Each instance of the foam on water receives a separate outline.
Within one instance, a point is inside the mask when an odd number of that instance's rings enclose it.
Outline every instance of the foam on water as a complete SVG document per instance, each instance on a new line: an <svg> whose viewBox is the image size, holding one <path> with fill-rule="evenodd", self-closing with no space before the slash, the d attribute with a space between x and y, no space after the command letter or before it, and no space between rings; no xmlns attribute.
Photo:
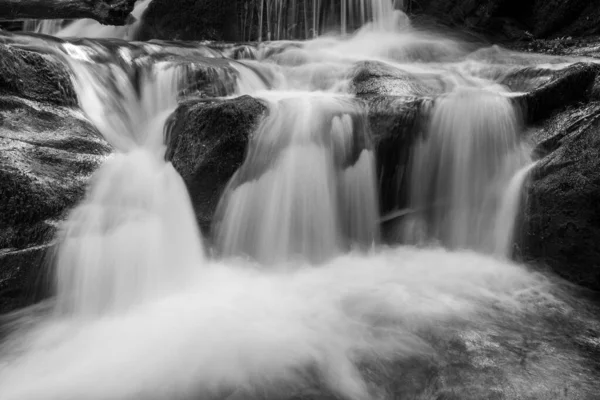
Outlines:
<svg viewBox="0 0 600 400"><path fill-rule="evenodd" d="M406 247L365 254L353 254L337 258L318 268L296 265L293 272L264 271L261 266L216 262L197 273L186 289L121 313L85 322L66 318L49 320L33 331L18 336L10 347L12 354L4 356L0 371L0 386L5 400L145 399L225 397L232 392L252 392L289 394L308 386L315 372L326 388L346 399L367 399L371 390L358 370L359 363L370 361L396 360L429 355L433 352L427 337L436 332L442 335L447 323L460 321L485 322L502 312L518 313L537 293L547 291L548 282L518 266L471 253L450 253L443 250L423 251Z"/></svg>

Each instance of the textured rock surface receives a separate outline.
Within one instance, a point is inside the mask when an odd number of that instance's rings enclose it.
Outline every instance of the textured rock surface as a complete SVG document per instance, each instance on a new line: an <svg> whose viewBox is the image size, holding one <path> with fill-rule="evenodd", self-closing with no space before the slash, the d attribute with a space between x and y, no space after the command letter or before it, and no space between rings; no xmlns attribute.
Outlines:
<svg viewBox="0 0 600 400"><path fill-rule="evenodd" d="M140 38L144 40L151 39L184 40L224 40L233 41L238 40L237 36L237 1L207 0L203 1L191 0L154 0L149 6L143 17L143 24L139 33Z"/></svg>
<svg viewBox="0 0 600 400"><path fill-rule="evenodd" d="M243 161L250 135L267 108L261 103L248 95L231 100L204 101L192 100L180 105L169 122L167 143L168 147L166 158L171 161L184 180L190 193L200 227L206 234L209 230L212 218L222 192L228 182Z"/></svg>
<svg viewBox="0 0 600 400"><path fill-rule="evenodd" d="M524 232L519 243L522 258L526 261L550 268L559 275L570 281L600 291L600 206L600 120L600 102L574 105L556 113L544 123L542 127L533 133L532 139L537 145L536 152L541 158L532 175L528 190L528 203L524 217Z"/></svg>
<svg viewBox="0 0 600 400"><path fill-rule="evenodd" d="M53 238L58 224L64 217L66 213L82 196L88 178L111 149L79 110L70 106L77 102L67 71L61 65L49 57L28 51L0 46L0 278L0 311L6 311L22 304L28 287L33 286L32 278L43 264L44 250Z"/></svg>
<svg viewBox="0 0 600 400"><path fill-rule="evenodd" d="M496 36L500 35L510 39L537 37L545 37L553 35L588 35L598 33L600 17L600 2L596 0L526 0L522 1L510 0L484 0L480 1L464 0L415 0L407 2L412 6L411 11L416 14L434 17L441 23L457 27L465 27L473 30L482 31Z"/></svg>
<svg viewBox="0 0 600 400"><path fill-rule="evenodd" d="M64 67L54 60L50 56L3 45L0 44L0 94L13 94L24 98L61 105L73 105L77 103L76 96L68 74Z"/></svg>

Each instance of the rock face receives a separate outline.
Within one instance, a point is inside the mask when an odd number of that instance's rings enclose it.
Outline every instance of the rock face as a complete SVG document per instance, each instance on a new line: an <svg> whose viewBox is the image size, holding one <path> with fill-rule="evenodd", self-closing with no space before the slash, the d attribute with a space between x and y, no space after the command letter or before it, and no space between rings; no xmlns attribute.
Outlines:
<svg viewBox="0 0 600 400"><path fill-rule="evenodd" d="M507 0L485 0L481 1L461 0L448 1L444 0L425 0L423 1L409 1L410 11L418 15L432 16L442 23L453 26L465 27L475 30L495 34L502 32L503 36L511 39L532 37L565 36L579 36L599 33L600 9L600 2L596 0L585 1L575 0L527 0L523 1Z"/></svg>
<svg viewBox="0 0 600 400"><path fill-rule="evenodd" d="M220 40L233 41L238 40L237 29L237 1L206 0L202 1L192 0L153 0L148 7L143 17L143 23L139 32L140 40L152 39L185 40Z"/></svg>
<svg viewBox="0 0 600 400"><path fill-rule="evenodd" d="M48 56L0 45L0 312L19 306L45 258L45 252L53 238L58 222L65 216L65 212L81 198L88 178L111 149L80 111L69 106L76 104L75 94L67 72L61 65Z"/></svg>
<svg viewBox="0 0 600 400"><path fill-rule="evenodd" d="M0 44L0 94L13 94L27 99L59 105L72 106L77 104L76 96L68 74L64 67L49 56Z"/></svg>
<svg viewBox="0 0 600 400"><path fill-rule="evenodd" d="M533 133L532 140L538 144L536 152L542 156L532 175L528 191L528 204L525 211L522 236L519 244L522 258L526 261L549 267L559 275L570 281L600 291L600 208L600 123L600 103L596 101L581 105L573 105L556 113L544 123L542 127Z"/></svg>
<svg viewBox="0 0 600 400"><path fill-rule="evenodd" d="M262 103L249 96L244 96L229 100L215 100L209 101L191 100L180 105L168 124L166 159L171 161L186 183L196 212L198 223L205 234L209 232L212 218L223 190L230 179L243 162L249 138L266 109Z"/></svg>

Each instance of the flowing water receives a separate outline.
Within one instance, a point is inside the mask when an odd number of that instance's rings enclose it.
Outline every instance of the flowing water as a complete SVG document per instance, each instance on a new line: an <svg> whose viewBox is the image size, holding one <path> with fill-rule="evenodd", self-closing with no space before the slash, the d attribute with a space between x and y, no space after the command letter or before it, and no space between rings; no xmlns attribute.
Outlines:
<svg viewBox="0 0 600 400"><path fill-rule="evenodd" d="M393 12L389 1L362 2L345 15L362 15L368 2L376 21L348 37L324 37L305 42L267 43L242 51L253 59L229 60L230 50L168 44L119 43L98 41L48 43L71 70L81 109L115 150L91 179L85 199L70 213L61 231L55 269L56 297L52 312L35 319L18 318L0 349L0 398L8 400L258 398L419 398L557 398L593 399L597 392L592 363L581 349L594 341L584 333L598 331L586 307L551 279L508 260L523 187L533 166L519 113L506 88L497 82L508 67L473 55L471 45L413 29L403 13ZM185 184L170 162L165 162L164 122L194 85L195 71L207 66L235 71L216 75L227 91L221 101L250 94L265 104L268 110L250 137L245 159L224 189L214 220L214 237L210 248L203 243ZM421 110L427 121L411 149L407 195L413 214L399 222L409 244L388 246L381 240L376 138L365 102L356 98L365 65L395 78L385 90L406 102L419 96L433 100L431 108Z"/></svg>

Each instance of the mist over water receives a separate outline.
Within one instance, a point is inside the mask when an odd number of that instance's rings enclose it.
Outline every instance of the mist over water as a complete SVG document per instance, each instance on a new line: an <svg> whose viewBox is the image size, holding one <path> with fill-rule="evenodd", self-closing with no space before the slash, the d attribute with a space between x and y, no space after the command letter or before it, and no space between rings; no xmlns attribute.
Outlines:
<svg viewBox="0 0 600 400"><path fill-rule="evenodd" d="M471 45L412 29L406 15L392 10L390 1L373 1L376 19L352 35L320 37L307 42L265 43L248 52L255 60L223 60L236 71L235 88L228 96L252 95L267 105L267 112L251 136L244 162L228 183L214 219L215 248L205 248L184 182L170 163L164 161L164 124L188 85L191 71L165 58L133 73L123 50L118 62L93 62L86 52L94 52L94 46L66 43L61 49L70 67L81 108L116 151L94 175L83 201L73 210L61 229L56 267L56 303L53 312L32 323L21 321L0 348L0 398L8 400L259 398L282 398L323 393L353 400L388 397L365 365L369 364L400 379L425 362L452 363L444 355L458 338L474 348L490 338L552 334L559 329L547 315L561 314L566 295L552 280L508 260L523 185L533 164L521 136L522 120L507 91L494 80L509 69L472 56ZM408 99L424 95L434 100L425 127L411 153L409 194L411 218L401 221L407 244L389 248L381 243L375 147L365 104L356 100L356 76L367 61L391 76L402 77L404 84L390 88L391 95ZM591 376L576 347L549 342L543 344L562 357L543 356L531 361L541 397L553 390L559 370L566 385L576 385L585 395ZM511 362L497 368L518 399L532 394ZM213 49L175 50L196 61L215 56ZM396 373L393 363L406 363L409 368Z"/></svg>

